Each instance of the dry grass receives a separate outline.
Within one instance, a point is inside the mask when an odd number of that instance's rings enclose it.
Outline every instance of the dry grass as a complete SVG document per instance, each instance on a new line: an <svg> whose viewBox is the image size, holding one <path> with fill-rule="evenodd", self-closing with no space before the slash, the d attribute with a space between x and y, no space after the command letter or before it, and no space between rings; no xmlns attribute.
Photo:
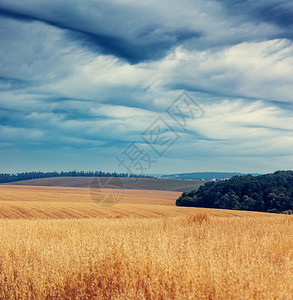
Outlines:
<svg viewBox="0 0 293 300"><path fill-rule="evenodd" d="M120 204L110 207L102 207L95 204L90 198L87 190L70 188L14 187L0 187L0 299L293 299L293 216L222 210L173 207L177 195L168 192L140 191L125 191L125 196Z"/></svg>
<svg viewBox="0 0 293 300"><path fill-rule="evenodd" d="M293 299L293 217L285 216L255 217L222 217L208 216L204 214L151 219L128 218L113 214L100 219L56 220L0 220L0 299L7 299Z"/></svg>

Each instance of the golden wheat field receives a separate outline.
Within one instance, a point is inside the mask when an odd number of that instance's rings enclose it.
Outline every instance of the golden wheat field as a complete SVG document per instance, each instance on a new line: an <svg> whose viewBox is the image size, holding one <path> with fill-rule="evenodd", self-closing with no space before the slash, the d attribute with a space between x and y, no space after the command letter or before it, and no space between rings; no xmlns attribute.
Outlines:
<svg viewBox="0 0 293 300"><path fill-rule="evenodd" d="M175 207L174 202L177 196L169 192L145 191L127 191L119 204L108 207L99 206L91 200L86 189L62 188L4 187L0 186L0 299L293 299L293 216L230 211Z"/></svg>
<svg viewBox="0 0 293 300"><path fill-rule="evenodd" d="M19 186L5 185L0 185L0 218L17 219L52 219L75 218L92 218L113 215L133 217L142 217L146 218L153 217L163 217L174 216L196 212L205 212L206 210L202 209L178 207L175 206L175 200L182 193L170 191L144 190L125 189L122 196L118 196L119 202L115 205L100 205L100 200L108 195L112 196L112 189L101 189L101 191L92 193L88 188L63 187ZM256 213L221 210L209 210L209 214L218 216L249 215Z"/></svg>

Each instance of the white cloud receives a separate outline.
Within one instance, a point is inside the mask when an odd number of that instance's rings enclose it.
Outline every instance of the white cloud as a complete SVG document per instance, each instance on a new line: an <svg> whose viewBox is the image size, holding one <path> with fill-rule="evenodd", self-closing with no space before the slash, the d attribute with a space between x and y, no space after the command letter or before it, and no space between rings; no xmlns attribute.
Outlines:
<svg viewBox="0 0 293 300"><path fill-rule="evenodd" d="M275 40L266 42L244 43L217 51L189 51L181 47L177 48L174 54L171 54L158 64L158 72L157 77L159 82L173 86L181 86L191 90L201 90L221 95L238 96L292 102L293 86L293 44L286 40Z"/></svg>
<svg viewBox="0 0 293 300"><path fill-rule="evenodd" d="M293 90L293 43L285 38L269 39L282 31L275 23L261 22L237 16L228 18L226 11L220 1L181 1L138 2L130 0L106 2L87 1L83 3L72 1L29 1L25 3L4 0L1 5L38 19L30 22L2 18L0 29L1 40L0 55L0 73L2 90L0 96L1 116L6 125L0 129L2 147L11 147L11 141L36 143L53 144L57 147L101 147L107 143L113 145L125 142L141 142L140 135L159 115L169 122L181 135L180 142L173 146L166 158L175 161L179 156L198 163L201 157L209 157L212 162L216 156L220 161L217 166L225 166L226 157L231 156L236 166L244 165L244 157L250 157L251 164L259 163L260 168L266 168L261 156L290 156L292 147L292 123L291 109ZM205 110L205 117L189 123L189 133L184 133L167 115L165 110L180 94L183 90L187 90ZM90 42L78 36L74 30L95 34ZM108 41L105 45L89 46L100 34ZM145 60L149 53L153 54L154 60ZM54 26L44 22L54 22Z"/></svg>

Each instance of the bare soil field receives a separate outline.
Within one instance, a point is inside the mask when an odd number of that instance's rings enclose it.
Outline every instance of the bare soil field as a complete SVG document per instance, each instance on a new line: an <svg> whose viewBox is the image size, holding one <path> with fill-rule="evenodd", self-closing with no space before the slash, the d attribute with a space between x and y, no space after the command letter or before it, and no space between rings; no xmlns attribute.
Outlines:
<svg viewBox="0 0 293 300"><path fill-rule="evenodd" d="M87 188L98 180L101 186L108 184L110 179L110 184L115 187L120 187L126 189L132 189L155 190L169 191L188 192L197 189L201 185L202 185L207 181L189 180L177 180L169 179L147 178L137 178L115 177L54 177L52 178L45 178L21 181L9 183L4 185L18 185L41 186L48 186L71 187L80 187Z"/></svg>

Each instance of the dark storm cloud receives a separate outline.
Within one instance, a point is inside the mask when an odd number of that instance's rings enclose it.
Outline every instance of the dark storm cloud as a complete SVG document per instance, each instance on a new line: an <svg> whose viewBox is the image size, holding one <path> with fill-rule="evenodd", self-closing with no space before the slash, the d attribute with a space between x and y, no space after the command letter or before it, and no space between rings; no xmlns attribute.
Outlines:
<svg viewBox="0 0 293 300"><path fill-rule="evenodd" d="M205 49L213 47L222 47L234 45L244 41L265 40L272 38L286 37L292 39L292 6L289 1L279 3L275 1L219 1L219 7L214 1L206 2L200 1L196 3L189 1L184 1L185 6L179 6L178 11L171 7L176 5L171 1L168 8L164 1L157 4L151 3L143 5L133 2L125 3L121 2L87 1L82 3L77 1L39 1L31 0L28 4L15 1L4 1L0 2L0 15L18 20L30 22L41 22L63 30L68 40L77 43L81 46L85 47L98 54L106 54L121 58L133 64L148 60L159 60L176 47L180 45L188 49ZM253 24L262 22L277 26L280 30L265 27L256 31ZM227 19L222 18L224 14L222 5L226 8ZM230 33L233 27L233 34Z"/></svg>
<svg viewBox="0 0 293 300"><path fill-rule="evenodd" d="M261 5L255 9L255 13L254 15L260 19L265 21L268 22L272 22L285 29L290 30L291 29L287 27L293 25L293 6L291 0L290 2L280 3L282 4L274 3L270 3Z"/></svg>
<svg viewBox="0 0 293 300"><path fill-rule="evenodd" d="M100 10L113 10L114 18L110 15L104 22L100 21L98 17L93 20L87 21L86 19L87 15L82 15L82 12L72 10L72 15L66 11L66 18L62 13L62 11L54 12L54 8L50 11L44 11L39 4L39 10L34 8L30 9L22 6L14 8L7 4L0 3L0 16L27 22L32 22L37 21L66 30L67 37L71 40L79 42L81 46L89 47L92 51L101 54L109 54L126 60L131 63L137 63L147 60L156 60L161 58L171 49L185 41L201 37L201 32L183 28L179 28L173 31L163 28L162 24L158 23L154 25L148 22L143 23L136 28L129 28L128 24L123 24L123 18L119 19L119 12L110 6L105 8L103 5ZM113 28L108 31L107 27L109 23L114 24ZM153 22L158 22L154 18ZM134 31L131 35L128 33ZM135 18L135 10L133 13ZM62 7L60 9L67 9Z"/></svg>
<svg viewBox="0 0 293 300"><path fill-rule="evenodd" d="M274 24L282 31L278 33L278 38L287 38L293 41L293 5L292 1L261 0L258 1L244 0L235 1L231 0L225 0L220 2L225 4L225 8L230 15L230 17L239 17L244 21L252 21L258 23L264 22L270 24ZM273 37L269 34L268 32L268 37Z"/></svg>
<svg viewBox="0 0 293 300"><path fill-rule="evenodd" d="M135 64L147 60L158 60L165 56L168 51L182 42L189 39L199 38L202 35L198 32L182 31L170 33L170 38L161 41L161 39L140 43L139 39L121 39L121 38L94 33L90 33L71 29L71 32L68 32L68 35L71 39L79 41L81 46L88 47L97 53L110 54L126 60L130 63Z"/></svg>

